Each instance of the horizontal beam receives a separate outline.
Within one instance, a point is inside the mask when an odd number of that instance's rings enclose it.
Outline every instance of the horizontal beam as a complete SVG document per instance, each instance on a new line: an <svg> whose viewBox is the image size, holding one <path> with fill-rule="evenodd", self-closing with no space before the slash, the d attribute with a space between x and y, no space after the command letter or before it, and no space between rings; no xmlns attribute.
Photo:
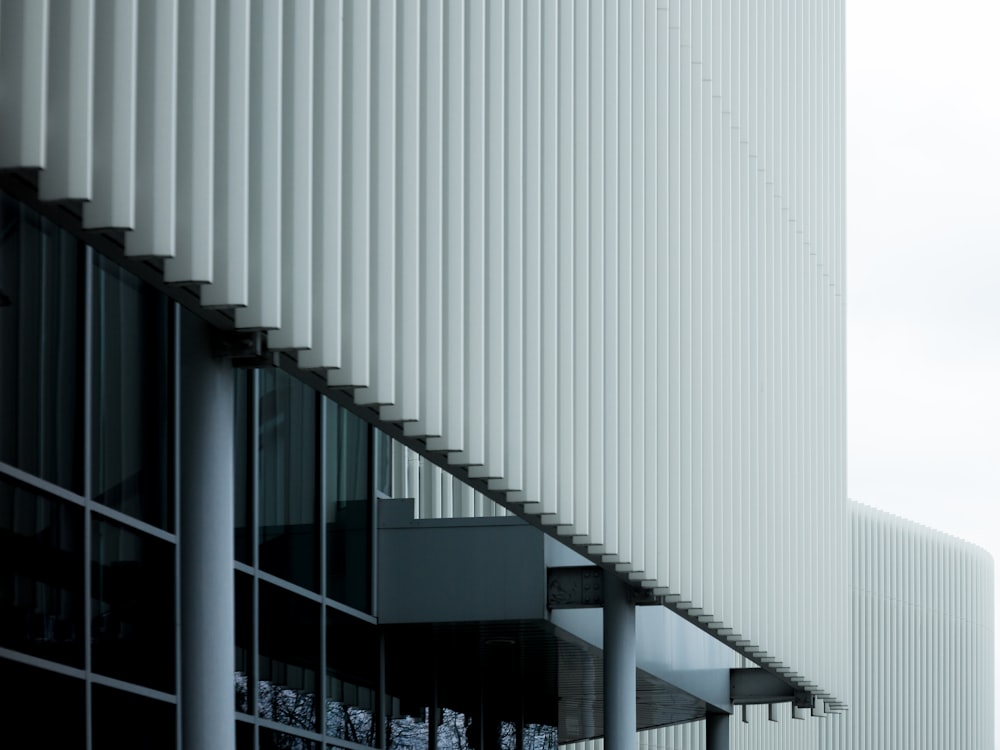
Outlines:
<svg viewBox="0 0 1000 750"><path fill-rule="evenodd" d="M813 704L812 696L796 689L789 683L769 671L759 668L735 668L730 670L730 688L731 702L735 705L769 704L785 702L793 702L796 707L811 708Z"/></svg>

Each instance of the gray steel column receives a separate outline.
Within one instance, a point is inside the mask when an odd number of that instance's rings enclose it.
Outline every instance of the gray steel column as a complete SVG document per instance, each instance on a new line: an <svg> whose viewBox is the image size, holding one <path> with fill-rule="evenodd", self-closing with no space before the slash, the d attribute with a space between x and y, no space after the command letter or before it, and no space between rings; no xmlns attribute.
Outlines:
<svg viewBox="0 0 1000 750"><path fill-rule="evenodd" d="M730 715L725 713L708 713L706 716L706 750L729 750L730 746L729 735L729 727Z"/></svg>
<svg viewBox="0 0 1000 750"><path fill-rule="evenodd" d="M634 750L636 746L636 694L635 609L631 591L613 572L604 571L603 639L604 695L604 750Z"/></svg>
<svg viewBox="0 0 1000 750"><path fill-rule="evenodd" d="M181 524L179 540L181 563L181 712L183 747L192 750L235 750L233 681L234 665L234 429L234 376L231 362L213 357L209 327L184 314L181 335L181 477L180 482Z"/></svg>

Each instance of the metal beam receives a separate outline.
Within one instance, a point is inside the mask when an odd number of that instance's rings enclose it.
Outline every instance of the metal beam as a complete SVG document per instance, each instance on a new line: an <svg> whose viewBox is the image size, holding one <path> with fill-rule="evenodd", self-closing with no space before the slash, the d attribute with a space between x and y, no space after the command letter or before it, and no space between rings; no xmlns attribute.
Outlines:
<svg viewBox="0 0 1000 750"><path fill-rule="evenodd" d="M735 705L769 704L792 701L797 708L813 708L814 700L810 694L799 690L775 674L760 668L738 668L730 670L730 690L731 702Z"/></svg>

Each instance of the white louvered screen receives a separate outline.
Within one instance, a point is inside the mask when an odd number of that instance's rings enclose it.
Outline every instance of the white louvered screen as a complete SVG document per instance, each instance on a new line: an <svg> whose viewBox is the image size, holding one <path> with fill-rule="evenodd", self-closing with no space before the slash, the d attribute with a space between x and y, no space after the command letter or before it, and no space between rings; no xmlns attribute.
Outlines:
<svg viewBox="0 0 1000 750"><path fill-rule="evenodd" d="M994 681L993 560L984 550L950 536L852 501L849 505L851 565L851 657L853 700L847 712L802 720L793 720L791 704L778 704L770 715L767 706L747 706L746 724L739 709L730 720L730 746L735 750L935 750L941 748L994 749L993 699ZM638 732L639 750L699 750L704 747L704 721ZM604 750L601 740L564 746L566 750Z"/></svg>
<svg viewBox="0 0 1000 750"><path fill-rule="evenodd" d="M680 0L378 0L269 2L92 0L2 0L0 7L0 167L40 168L44 199L83 198L87 225L124 228L128 255L161 257L170 282L200 282L205 305L234 308L237 327L269 330L270 346L298 351L301 365L322 370L333 387L352 388L354 396L485 484L494 499L540 520L730 642L838 707L848 699L846 589L835 585L846 569L844 442L843 2ZM91 114L92 134L64 130L68 112ZM70 9L92 22L92 40L75 22L67 33L64 14ZM72 101L58 99L72 79Z"/></svg>

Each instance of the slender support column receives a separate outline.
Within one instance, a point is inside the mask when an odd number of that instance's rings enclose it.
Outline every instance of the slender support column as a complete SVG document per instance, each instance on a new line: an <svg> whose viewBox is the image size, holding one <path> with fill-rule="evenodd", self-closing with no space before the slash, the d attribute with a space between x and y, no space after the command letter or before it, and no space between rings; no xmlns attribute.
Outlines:
<svg viewBox="0 0 1000 750"><path fill-rule="evenodd" d="M233 681L234 667L234 575L233 571L234 477L234 378L231 363L213 357L208 327L188 316L182 316L181 417L181 475L180 482L181 524L179 540L181 564L181 712L183 747L192 750L235 750Z"/></svg>
<svg viewBox="0 0 1000 750"><path fill-rule="evenodd" d="M729 729L730 715L725 713L708 713L706 717L706 750L729 750L730 746L729 735Z"/></svg>
<svg viewBox="0 0 1000 750"><path fill-rule="evenodd" d="M378 642L379 649L378 664L378 686L376 738L378 748L387 748L387 728L389 716L389 698L386 691L386 653L385 634L379 629Z"/></svg>
<svg viewBox="0 0 1000 750"><path fill-rule="evenodd" d="M636 695L635 610L631 592L621 580L611 572L604 571L603 639L604 693L604 750L633 750L636 746Z"/></svg>

